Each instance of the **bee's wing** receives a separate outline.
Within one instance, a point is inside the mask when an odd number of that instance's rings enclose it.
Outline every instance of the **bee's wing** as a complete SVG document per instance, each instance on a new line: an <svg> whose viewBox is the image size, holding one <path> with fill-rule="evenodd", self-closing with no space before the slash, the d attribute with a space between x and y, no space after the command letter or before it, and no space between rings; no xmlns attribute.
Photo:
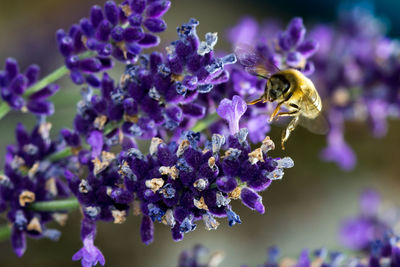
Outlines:
<svg viewBox="0 0 400 267"><path fill-rule="evenodd" d="M318 134L324 135L328 133L329 129L329 124L327 119L323 112L321 112L321 106L317 107L315 103L319 103L320 105L320 100L316 102L316 99L320 99L316 91L310 95L304 93L302 98L300 102L300 106L305 114L318 114L318 116L314 118L309 118L300 114L299 120L299 124L313 133Z"/></svg>
<svg viewBox="0 0 400 267"><path fill-rule="evenodd" d="M329 124L327 120L325 115L321 112L316 118L312 119L306 117L302 115L300 115L299 120L299 124L311 132L316 134L323 135L327 134L329 130Z"/></svg>
<svg viewBox="0 0 400 267"><path fill-rule="evenodd" d="M235 47L235 54L237 58L239 63L243 66L248 73L267 79L275 72L279 71L279 68L267 60L259 53L255 49L250 46L245 44L242 44Z"/></svg>

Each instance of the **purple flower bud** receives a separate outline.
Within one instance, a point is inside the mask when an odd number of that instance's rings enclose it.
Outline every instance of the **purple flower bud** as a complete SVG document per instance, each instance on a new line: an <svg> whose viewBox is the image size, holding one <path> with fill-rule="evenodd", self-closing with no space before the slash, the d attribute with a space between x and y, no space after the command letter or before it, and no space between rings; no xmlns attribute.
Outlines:
<svg viewBox="0 0 400 267"><path fill-rule="evenodd" d="M262 201L262 198L255 192L251 189L246 187L242 189L241 194L241 199L244 205L245 205L251 209L255 210L261 214L264 214L265 210L265 208L261 201Z"/></svg>
<svg viewBox="0 0 400 267"><path fill-rule="evenodd" d="M160 0L161 1L156 1L149 5L146 10L146 15L149 17L157 18L162 16L163 14L167 12L171 5L171 3L170 1Z"/></svg>
<svg viewBox="0 0 400 267"><path fill-rule="evenodd" d="M144 10L146 6L146 1L144 0L132 0L130 6L133 12L141 14Z"/></svg>
<svg viewBox="0 0 400 267"><path fill-rule="evenodd" d="M103 21L103 15L101 7L97 5L96 5L91 8L90 16L90 20L93 26L93 27L97 28L99 24Z"/></svg>
<svg viewBox="0 0 400 267"><path fill-rule="evenodd" d="M101 82L99 78L95 75L91 74L87 75L86 75L85 79L87 84L95 88L101 87L100 86Z"/></svg>
<svg viewBox="0 0 400 267"><path fill-rule="evenodd" d="M137 114L138 110L138 106L134 99L132 98L126 98L128 99L124 99L123 106L124 104L124 110L126 114L131 116Z"/></svg>
<svg viewBox="0 0 400 267"><path fill-rule="evenodd" d="M80 60L78 56L70 56L65 59L65 63L68 69L73 70L73 69L77 69L79 66L79 62Z"/></svg>
<svg viewBox="0 0 400 267"><path fill-rule="evenodd" d="M164 20L156 18L147 18L144 22L144 26L150 31L154 33L157 33L162 32L166 30L167 26Z"/></svg>
<svg viewBox="0 0 400 267"><path fill-rule="evenodd" d="M312 56L318 49L319 47L319 43L315 40L308 40L303 42L298 46L297 51L301 53L303 56L307 58Z"/></svg>
<svg viewBox="0 0 400 267"><path fill-rule="evenodd" d="M16 226L12 227L11 239L11 243L14 251L18 257L22 257L26 250L26 239L24 231L20 231Z"/></svg>
<svg viewBox="0 0 400 267"><path fill-rule="evenodd" d="M147 33L146 32L144 38L139 41L138 44L143 47L148 48L156 46L160 43L160 38L157 36Z"/></svg>
<svg viewBox="0 0 400 267"><path fill-rule="evenodd" d="M173 240L177 242L177 241L181 241L183 239L184 235L180 230L180 228L179 224L176 224L171 230Z"/></svg>
<svg viewBox="0 0 400 267"><path fill-rule="evenodd" d="M26 88L27 80L27 78L22 74L17 74L17 75L12 81L9 87L12 93L19 95L22 95Z"/></svg>
<svg viewBox="0 0 400 267"><path fill-rule="evenodd" d="M65 29L58 29L56 32L56 41L59 43L61 40L63 38L67 35L65 31L63 30Z"/></svg>
<svg viewBox="0 0 400 267"><path fill-rule="evenodd" d="M121 42L124 38L124 30L121 26L117 26L115 27L114 27L111 33L111 37L112 37L114 41L119 42Z"/></svg>
<svg viewBox="0 0 400 267"><path fill-rule="evenodd" d="M79 64L79 68L83 71L91 73L100 71L102 67L102 65L99 59L95 58L86 58L88 59L84 59L80 60Z"/></svg>
<svg viewBox="0 0 400 267"><path fill-rule="evenodd" d="M181 61L179 57L173 57L168 59L168 67L170 68L171 72L175 74L179 74L183 72L184 64L185 63Z"/></svg>
<svg viewBox="0 0 400 267"><path fill-rule="evenodd" d="M80 145L81 143L80 138L78 134L67 129L62 129L60 132L68 146L75 147L81 146Z"/></svg>
<svg viewBox="0 0 400 267"><path fill-rule="evenodd" d="M302 55L298 52L293 52L293 51L288 53L286 61L287 65L294 68L298 67L301 63L302 59Z"/></svg>
<svg viewBox="0 0 400 267"><path fill-rule="evenodd" d="M110 23L114 25L118 23L119 16L118 11L119 13L118 7L114 1L108 1L105 3L104 10L105 16Z"/></svg>
<svg viewBox="0 0 400 267"><path fill-rule="evenodd" d="M296 46L300 44L304 39L304 38L306 31L306 30L303 24L303 20L300 18L299 17L292 19L289 23L287 28L287 32L289 36L292 46Z"/></svg>
<svg viewBox="0 0 400 267"><path fill-rule="evenodd" d="M7 87L8 83L6 76L6 75L5 71L0 71L0 87ZM3 95L4 93L4 89L2 90L0 90Z"/></svg>
<svg viewBox="0 0 400 267"><path fill-rule="evenodd" d="M130 43L126 44L126 47L128 51L129 52L133 55L139 55L142 49L142 47L135 43Z"/></svg>
<svg viewBox="0 0 400 267"><path fill-rule="evenodd" d="M6 76L8 81L10 81L16 77L19 72L19 68L18 63L14 58L7 58L5 62L5 70Z"/></svg>
<svg viewBox="0 0 400 267"><path fill-rule="evenodd" d="M132 42L142 40L145 36L145 34L142 28L140 27L129 27L124 30L123 36L125 41L129 43Z"/></svg>
<svg viewBox="0 0 400 267"><path fill-rule="evenodd" d="M38 80L40 71L40 67L37 65L30 65L26 71L25 70L25 75L28 80L27 85L27 86L31 86L33 84Z"/></svg>
<svg viewBox="0 0 400 267"><path fill-rule="evenodd" d="M54 107L53 103L48 102L43 100L32 100L27 103L27 107L29 111L35 114L42 115L46 115L48 116L53 114L54 112Z"/></svg>
<svg viewBox="0 0 400 267"><path fill-rule="evenodd" d="M82 18L80 21L80 27L84 35L88 37L92 37L95 31L95 30L89 19L85 18Z"/></svg>
<svg viewBox="0 0 400 267"><path fill-rule="evenodd" d="M18 123L15 132L16 136L16 140L17 140L19 146L22 148L22 147L30 142L30 138L29 135L24 126L22 123Z"/></svg>
<svg viewBox="0 0 400 267"><path fill-rule="evenodd" d="M141 238L142 242L148 245L153 242L154 234L154 229L153 222L149 216L144 215L141 223L140 230Z"/></svg>
<svg viewBox="0 0 400 267"><path fill-rule="evenodd" d="M140 14L133 14L128 17L128 20L131 26L136 27L141 26L143 18Z"/></svg>
<svg viewBox="0 0 400 267"><path fill-rule="evenodd" d="M193 118L202 118L205 116L206 108L203 106L198 104L192 103L188 103L190 104L182 105L181 107L184 115Z"/></svg>
<svg viewBox="0 0 400 267"><path fill-rule="evenodd" d="M71 71L70 76L71 80L76 84L78 85L83 84L85 80L84 79L83 75L78 71Z"/></svg>
<svg viewBox="0 0 400 267"><path fill-rule="evenodd" d="M235 178L233 177L223 176L225 177L219 177L216 182L218 189L226 193L232 192L237 186L237 182Z"/></svg>
<svg viewBox="0 0 400 267"><path fill-rule="evenodd" d="M228 121L230 132L233 135L239 131L239 121L242 115L246 112L247 108L247 105L245 101L239 96L235 95L236 96L233 96L232 100L226 99L226 98L221 101L220 104L217 109L217 112L220 117Z"/></svg>
<svg viewBox="0 0 400 267"><path fill-rule="evenodd" d="M107 42L109 39L112 28L112 24L107 20L103 20L98 27L96 33L96 38L100 41Z"/></svg>
<svg viewBox="0 0 400 267"><path fill-rule="evenodd" d="M291 41L289 35L285 32L280 32L278 36L278 43L280 48L285 51L289 51L291 48Z"/></svg>
<svg viewBox="0 0 400 267"><path fill-rule="evenodd" d="M55 94L59 89L59 86L54 84L52 84L36 92L29 96L29 99L32 100L46 99L51 96Z"/></svg>
<svg viewBox="0 0 400 267"><path fill-rule="evenodd" d="M180 40L179 39L176 43L175 47L175 51L178 57L183 58L184 58L192 53L194 50L192 46L188 45L184 42Z"/></svg>

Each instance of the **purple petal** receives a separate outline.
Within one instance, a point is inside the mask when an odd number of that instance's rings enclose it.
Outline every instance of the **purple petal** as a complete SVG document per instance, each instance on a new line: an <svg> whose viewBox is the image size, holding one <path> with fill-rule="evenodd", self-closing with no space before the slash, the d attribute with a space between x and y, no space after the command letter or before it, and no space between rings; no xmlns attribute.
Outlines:
<svg viewBox="0 0 400 267"><path fill-rule="evenodd" d="M246 187L244 188L243 188L241 192L241 196L240 196L243 203L245 205L251 209L255 210L261 214L264 214L265 210L265 208L262 203L262 198L257 193L250 189Z"/></svg>
<svg viewBox="0 0 400 267"><path fill-rule="evenodd" d="M232 100L226 99L226 98L221 101L219 107L218 105L217 111L218 115L228 121L229 126L231 134L236 134L239 130L239 121L241 117L245 112L247 109L247 105L245 101L239 96L235 95Z"/></svg>
<svg viewBox="0 0 400 267"><path fill-rule="evenodd" d="M153 242L154 233L154 229L153 222L149 216L145 215L144 215L141 222L140 231L142 242L148 245Z"/></svg>
<svg viewBox="0 0 400 267"><path fill-rule="evenodd" d="M12 227L11 240L12 246L14 251L18 257L22 257L22 256L25 252L27 247L26 242L25 232L19 230L15 227Z"/></svg>
<svg viewBox="0 0 400 267"><path fill-rule="evenodd" d="M103 145L103 136L101 132L99 131L92 131L90 134L88 139L87 140L88 144L91 145L92 149L92 157L94 158L99 157L102 151Z"/></svg>

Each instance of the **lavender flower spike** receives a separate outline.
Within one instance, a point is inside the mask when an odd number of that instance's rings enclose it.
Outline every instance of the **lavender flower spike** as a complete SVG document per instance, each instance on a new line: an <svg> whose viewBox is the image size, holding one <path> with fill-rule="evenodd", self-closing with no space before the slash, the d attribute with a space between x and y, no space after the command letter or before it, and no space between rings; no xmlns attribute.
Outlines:
<svg viewBox="0 0 400 267"><path fill-rule="evenodd" d="M233 135L238 132L239 132L239 121L240 119L246 111L247 109L247 105L245 101L239 96L235 95L231 100L224 98L220 103L220 104L217 109L217 112L220 117L228 121L230 132Z"/></svg>

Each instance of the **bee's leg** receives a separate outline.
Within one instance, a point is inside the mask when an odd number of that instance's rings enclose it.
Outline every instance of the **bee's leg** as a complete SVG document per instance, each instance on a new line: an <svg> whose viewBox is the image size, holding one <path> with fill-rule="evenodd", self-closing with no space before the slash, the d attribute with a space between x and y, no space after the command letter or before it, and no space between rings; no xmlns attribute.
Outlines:
<svg viewBox="0 0 400 267"><path fill-rule="evenodd" d="M285 148L284 144L288 139L291 133L295 129L297 125L299 120L299 116L295 116L288 125L286 129L283 131L281 141L281 145L283 150L285 150Z"/></svg>
<svg viewBox="0 0 400 267"><path fill-rule="evenodd" d="M272 122L277 114L278 114L279 111L281 106L284 102L282 102L278 103L278 104L271 115L269 122Z"/></svg>
<svg viewBox="0 0 400 267"><path fill-rule="evenodd" d="M295 111L287 112L282 112L277 114L274 119L276 119L276 120L281 117L296 116L298 115L299 111L300 110L293 110Z"/></svg>
<svg viewBox="0 0 400 267"><path fill-rule="evenodd" d="M259 102L264 100L264 96L261 96L260 98L253 100L249 102L247 102L247 105L253 105Z"/></svg>

